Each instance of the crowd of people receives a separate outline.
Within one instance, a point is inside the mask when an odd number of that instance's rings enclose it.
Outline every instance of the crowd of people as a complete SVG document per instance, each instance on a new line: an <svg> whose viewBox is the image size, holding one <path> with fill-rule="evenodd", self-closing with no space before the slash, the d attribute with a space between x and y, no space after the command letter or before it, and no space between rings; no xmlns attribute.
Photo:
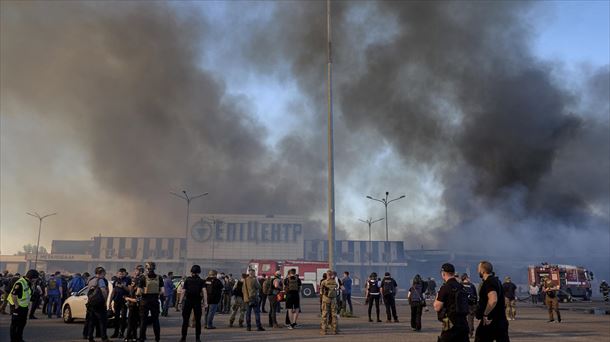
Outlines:
<svg viewBox="0 0 610 342"><path fill-rule="evenodd" d="M279 270L272 274L257 276L253 269L236 278L232 275L210 270L205 278L201 278L202 268L193 264L188 277L176 277L170 272L165 275L157 275L154 261L136 267L131 273L121 267L109 281L104 267L97 267L93 273L77 273L67 277L58 272L48 274L30 269L24 276L4 273L0 279L2 298L1 313L6 314L7 305L12 316L10 334L12 342L22 342L23 331L28 319L37 319L36 312L39 308L49 318L62 316L62 304L70 294L85 291L87 296L86 321L83 330L83 338L93 342L96 336L108 342L107 330L109 317L114 320L114 332L109 338L119 338L125 341L146 341L148 325L152 325L155 340L160 341L159 316L168 316L170 307L182 315L181 341L185 341L190 327L194 327L196 341L201 341L202 323L204 329L216 329L215 320L216 314L228 314L228 327L238 326L247 330L265 331L261 312L268 315L268 328L277 329L283 328L294 329L298 327L298 318L301 311L300 298L302 283L296 269L290 269L284 278ZM443 328L438 341L467 341L474 336L476 341L509 341L508 321L517 319L517 286L506 276L503 283L494 273L491 262L483 261L477 265L481 283L477 289L467 273L459 274L451 263L441 265L442 286L436 292L437 282L432 278L425 279L416 274L407 290L407 298L410 309L410 327L416 332L422 329L422 313L427 310L427 303L431 301ZM339 334L338 317L353 315L352 293L353 281L347 271L340 278L334 270L328 270L319 284L320 316L320 334ZM369 322L381 322L380 304L385 305L386 323L399 323L396 302L398 284L388 271L382 279L374 271L366 281L364 290ZM529 288L532 303L536 304L540 293L544 293L544 302L548 309L550 322L561 322L558 297L559 285L544 277L539 285L531 284ZM606 282L602 282L599 289L607 302L610 288ZM284 324L278 324L278 316L284 309L285 313ZM475 318L480 322L475 329ZM254 313L254 327L251 321Z"/></svg>

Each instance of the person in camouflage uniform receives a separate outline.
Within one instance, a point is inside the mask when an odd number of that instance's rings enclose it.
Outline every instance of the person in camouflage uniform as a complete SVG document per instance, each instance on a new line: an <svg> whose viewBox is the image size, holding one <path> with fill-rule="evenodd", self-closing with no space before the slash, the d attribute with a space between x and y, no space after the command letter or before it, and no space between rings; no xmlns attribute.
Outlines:
<svg viewBox="0 0 610 342"><path fill-rule="evenodd" d="M321 327L321 334L326 335L330 327L330 334L337 334L337 292L339 286L335 278L335 273L331 270L327 270L327 279L321 282L320 292L322 295L322 304Z"/></svg>

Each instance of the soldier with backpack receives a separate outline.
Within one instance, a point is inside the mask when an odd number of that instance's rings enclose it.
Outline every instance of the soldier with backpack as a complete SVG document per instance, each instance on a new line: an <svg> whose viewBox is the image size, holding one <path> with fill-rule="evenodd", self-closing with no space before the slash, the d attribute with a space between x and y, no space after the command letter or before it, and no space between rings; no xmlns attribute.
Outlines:
<svg viewBox="0 0 610 342"><path fill-rule="evenodd" d="M145 266L146 274L140 277L138 281L136 294L141 297L139 309L140 321L140 334L139 339L143 341L146 339L147 319L149 313L150 313L156 342L160 340L160 331L159 316L160 312L159 303L159 296L164 294L164 288L162 278L155 273L156 265L154 262L147 262Z"/></svg>
<svg viewBox="0 0 610 342"><path fill-rule="evenodd" d="M336 273L331 270L326 271L327 279L321 282L320 293L322 297L321 333L321 335L327 335L329 328L331 334L336 335L337 333L337 294L339 285L336 279Z"/></svg>
<svg viewBox="0 0 610 342"><path fill-rule="evenodd" d="M442 332L438 340L440 342L469 342L468 329L468 324L466 318L468 311L468 294L464 288L455 278L455 269L453 265L449 263L444 263L441 268L441 275L445 283L439 290L433 305L435 310L438 314L438 318L443 324Z"/></svg>
<svg viewBox="0 0 610 342"><path fill-rule="evenodd" d="M392 278L390 273L386 272L382 281L381 291L383 298L384 304L386 308L386 314L387 318L386 323L392 323L391 319L393 318L395 323L399 322L397 315L396 307L395 302L395 297L398 290L397 282Z"/></svg>
<svg viewBox="0 0 610 342"><path fill-rule="evenodd" d="M373 322L371 317L373 302L374 302L376 309L377 322L381 322L380 317L380 310L379 306L380 296L380 284L377 279L377 275L374 271L370 276L366 284L365 298L365 304L368 304L368 316L369 322Z"/></svg>
<svg viewBox="0 0 610 342"><path fill-rule="evenodd" d="M88 282L87 302L86 306L87 310L87 320L86 324L87 328L87 337L89 341L94 341L93 333L98 324L101 335L103 341L109 341L106 333L107 323L107 299L109 294L108 291L108 282L105 278L106 272L103 267L97 267L95 270L95 275Z"/></svg>
<svg viewBox="0 0 610 342"><path fill-rule="evenodd" d="M233 327L238 310L240 312L239 319L239 327L243 328L244 317L246 310L246 306L244 301L244 297L243 288L244 282L248 275L247 273L242 273L241 278L236 281L232 289L233 301L229 323L229 328Z"/></svg>
<svg viewBox="0 0 610 342"><path fill-rule="evenodd" d="M235 282L234 287L233 285L232 293L234 297L231 316L230 315L229 327L233 327L236 315L239 310L240 313L239 318L238 323L239 321L239 327L243 329L244 317L246 310L246 306L244 300L243 286L245 280L249 275L243 272L241 279Z"/></svg>
<svg viewBox="0 0 610 342"><path fill-rule="evenodd" d="M495 275L492 264L487 261L481 261L478 266L479 275L483 280L479 290L479 300L477 312L477 318L480 319L480 323L476 330L475 337L475 341L480 342L489 342L493 341L502 342L509 342L508 329L509 324L506 315L503 288L501 282Z"/></svg>

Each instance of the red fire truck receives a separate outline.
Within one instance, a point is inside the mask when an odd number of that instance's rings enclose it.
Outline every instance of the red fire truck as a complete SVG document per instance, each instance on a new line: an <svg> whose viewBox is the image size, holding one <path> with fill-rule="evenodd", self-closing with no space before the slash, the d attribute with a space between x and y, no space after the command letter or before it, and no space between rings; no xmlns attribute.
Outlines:
<svg viewBox="0 0 610 342"><path fill-rule="evenodd" d="M593 273L589 272L586 268L580 266L564 265L552 265L547 263L543 263L539 265L530 265L528 268L528 277L529 283L541 284L541 278L550 278L553 283L560 286L559 298L562 300L571 300L572 297L579 297L588 300L591 298L591 280L593 280Z"/></svg>
<svg viewBox="0 0 610 342"><path fill-rule="evenodd" d="M318 287L323 275L328 269L328 262L318 261L288 260L270 260L254 259L249 262L248 269L254 269L257 276L266 275L273 275L278 269L284 278L287 275L289 270L294 268L302 282L301 296L306 297L315 297L319 291Z"/></svg>

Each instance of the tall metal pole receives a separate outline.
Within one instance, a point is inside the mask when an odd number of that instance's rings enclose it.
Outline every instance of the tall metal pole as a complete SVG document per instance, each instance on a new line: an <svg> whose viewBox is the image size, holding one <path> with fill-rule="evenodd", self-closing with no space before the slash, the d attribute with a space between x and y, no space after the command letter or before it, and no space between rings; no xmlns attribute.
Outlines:
<svg viewBox="0 0 610 342"><path fill-rule="evenodd" d="M37 269L37 263L39 251L39 247L41 232L42 222L44 218L58 214L56 213L48 214L43 216L39 215L36 211L34 214L28 212L26 214L36 218L39 219L39 228L37 241L36 250L35 256L34 269Z"/></svg>
<svg viewBox="0 0 610 342"><path fill-rule="evenodd" d="M188 247L188 235L189 227L190 205L191 201L209 194L207 192L202 194L191 197L189 197L187 191L183 189L182 194L184 195L180 195L174 192L169 193L173 195L186 201L187 206L186 215L185 239L184 263L184 274L187 274L188 268L188 253L187 255Z"/></svg>
<svg viewBox="0 0 610 342"><path fill-rule="evenodd" d="M327 0L327 53L328 57L327 68L327 93L328 115L328 248L329 252L328 259L330 268L335 269L334 247L335 241L335 210L334 187L334 158L333 125L332 89L332 67L331 12L330 0Z"/></svg>

